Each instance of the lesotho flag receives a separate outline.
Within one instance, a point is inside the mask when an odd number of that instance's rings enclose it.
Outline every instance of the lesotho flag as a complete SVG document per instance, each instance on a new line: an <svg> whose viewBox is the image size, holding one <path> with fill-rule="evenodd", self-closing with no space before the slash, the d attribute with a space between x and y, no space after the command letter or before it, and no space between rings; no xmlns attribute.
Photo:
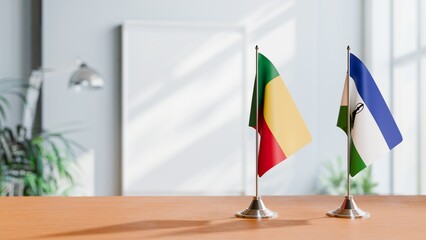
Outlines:
<svg viewBox="0 0 426 240"><path fill-rule="evenodd" d="M350 162L350 173L352 177L378 159L379 159L397 145L402 142L402 136L389 109L384 100L374 80L365 65L354 55L350 53L350 75L352 82L347 74L345 83L337 125L339 127L346 132L347 130L348 106L347 95L348 82L350 93L349 107L351 122L351 132L352 140Z"/></svg>

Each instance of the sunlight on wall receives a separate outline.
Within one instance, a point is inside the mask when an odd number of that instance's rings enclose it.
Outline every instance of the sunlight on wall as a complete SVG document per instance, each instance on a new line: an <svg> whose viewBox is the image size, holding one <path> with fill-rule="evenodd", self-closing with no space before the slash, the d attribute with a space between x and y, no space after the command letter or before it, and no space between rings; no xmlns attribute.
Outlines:
<svg viewBox="0 0 426 240"><path fill-rule="evenodd" d="M209 62L212 58L216 58L219 54L228 51L232 51L239 48L243 49L244 45L242 43L242 39L243 29L241 26L241 33L235 32L236 28L229 25L216 25L218 26L212 25L213 28L218 28L218 32L219 31L224 33L215 33L211 36L207 38L205 42L200 44L199 46L192 46L191 50L187 54L175 67L172 73L173 78L177 79L185 77L193 72L203 65ZM229 32L225 32L227 28L229 28ZM216 43L220 42L220 44Z"/></svg>
<svg viewBox="0 0 426 240"><path fill-rule="evenodd" d="M270 23L270 22L275 20L284 14L285 14L294 7L294 0L290 0L288 1L283 1L279 3L271 1L265 2L259 5L253 12L249 14L239 22L239 24L247 26L248 30L251 31L264 27Z"/></svg>
<svg viewBox="0 0 426 240"><path fill-rule="evenodd" d="M286 66L294 57L296 49L296 19L290 19L273 29L269 32L263 36L259 37L258 42L261 43L262 48L267 56L273 61L275 65L281 69L285 70L283 78L285 79L291 69L285 68L282 66ZM272 52L271 46L275 46ZM289 80L283 80L287 82Z"/></svg>

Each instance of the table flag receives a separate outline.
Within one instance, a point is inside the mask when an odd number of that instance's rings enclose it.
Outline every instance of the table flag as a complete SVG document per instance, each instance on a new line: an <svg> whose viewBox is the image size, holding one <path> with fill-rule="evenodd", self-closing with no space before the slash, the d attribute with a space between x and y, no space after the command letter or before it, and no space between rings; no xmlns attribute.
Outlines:
<svg viewBox="0 0 426 240"><path fill-rule="evenodd" d="M351 132L352 138L350 162L350 174L352 177L372 163L387 153L402 141L402 136L389 109L368 69L352 52L350 55L350 74L351 80L347 74L346 77L337 124L343 131L347 132L348 105L347 96L347 92L348 82L350 85L350 104Z"/></svg>
<svg viewBox="0 0 426 240"><path fill-rule="evenodd" d="M264 55L258 52L258 78L259 84L258 99L258 122L258 132L260 135L260 141L258 167L258 173L260 177L277 164L284 160L310 142L312 138L287 88L275 67ZM252 99L249 126L256 128L256 82L255 84Z"/></svg>

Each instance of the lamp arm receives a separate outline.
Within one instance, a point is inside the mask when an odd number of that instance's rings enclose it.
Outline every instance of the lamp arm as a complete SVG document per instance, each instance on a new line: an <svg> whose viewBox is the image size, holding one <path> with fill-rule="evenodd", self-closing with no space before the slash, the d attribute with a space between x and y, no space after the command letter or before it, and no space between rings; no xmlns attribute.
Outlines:
<svg viewBox="0 0 426 240"><path fill-rule="evenodd" d="M38 67L39 68L33 70L32 73L36 72L40 74L57 74L72 70L79 67L83 62L80 57L79 57L75 59L75 63L72 65L64 65L57 67L44 66Z"/></svg>
<svg viewBox="0 0 426 240"><path fill-rule="evenodd" d="M31 137L32 131L34 125L34 121L37 110L37 104L39 100L41 87L44 80L47 74L52 75L63 73L67 71L70 71L82 64L82 60L78 58L76 61L74 66L68 66L54 67L56 68L50 67L45 67L43 66L38 68L31 71L31 74L29 79L29 83L31 87L27 90L26 97L26 103L23 110L22 125L27 129L26 134L27 132L27 137Z"/></svg>
<svg viewBox="0 0 426 240"><path fill-rule="evenodd" d="M23 115L22 123L23 127L27 130L26 133L28 138L31 137L34 123L35 116L37 111L37 103L39 99L41 86L42 86L43 79L44 79L42 74L36 70L33 70L29 79L30 88L27 89L25 105L23 111Z"/></svg>

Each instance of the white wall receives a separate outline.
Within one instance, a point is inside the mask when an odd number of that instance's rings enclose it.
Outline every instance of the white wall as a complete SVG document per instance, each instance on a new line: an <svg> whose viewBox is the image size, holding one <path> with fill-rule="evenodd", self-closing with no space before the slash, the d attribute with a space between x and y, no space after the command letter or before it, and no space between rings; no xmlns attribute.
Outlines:
<svg viewBox="0 0 426 240"><path fill-rule="evenodd" d="M425 140L425 129L422 125L426 113L424 109L425 103L424 93L426 89L424 72L426 68L422 65L422 57L426 60L425 45L420 45L425 39L419 27L426 26L425 18L421 19L426 11L426 1L402 1L378 0L366 2L366 27L364 36L366 41L365 50L367 54L368 65L394 117L403 137L403 141L386 157L374 164L373 168L375 181L379 183L377 191L381 194L411 195L416 194L425 194L426 165L422 163L424 158ZM416 6L420 3L424 9Z"/></svg>
<svg viewBox="0 0 426 240"><path fill-rule="evenodd" d="M366 64L371 67L369 69L374 77L376 82L380 88L382 95L387 103L391 103L391 55L390 51L391 47L391 37L389 22L390 24L390 1L388 0L368 1L365 6L366 12L366 26L364 35L365 39ZM375 181L379 182L377 190L379 194L392 194L393 190L391 181L392 177L391 171L391 165L390 152L386 159L375 162L373 169ZM392 109L391 105L388 106Z"/></svg>
<svg viewBox="0 0 426 240"><path fill-rule="evenodd" d="M90 128L86 131L75 134L74 138L88 148L89 156L94 156L94 195L115 195L120 193L120 105L121 59L120 26L126 20L177 21L208 22L245 25L248 29L249 45L259 44L263 53L271 59L281 73L313 135L313 142L293 157L273 169L261 179L261 194L313 194L316 188L321 161L335 158L337 155L344 156L345 150L345 135L335 127L346 68L346 46L350 44L354 52L362 57L362 1L336 0L264 1L258 0L242 1L206 1L186 0L182 1L94 0L44 0L43 5L43 63L47 66L54 66L72 64L75 57L80 56L102 73L106 81L106 87L100 92L84 92L77 94L66 89L68 79L65 73L45 82L43 100L43 119L45 127L57 126L70 121L80 121ZM253 70L248 76L248 81L252 81L254 72L252 56L248 56L249 68ZM252 184L247 186L251 195ZM247 126L247 134L253 135Z"/></svg>
<svg viewBox="0 0 426 240"><path fill-rule="evenodd" d="M28 79L31 69L31 37L30 6L30 0L0 0L0 79L5 78L10 78L24 80ZM11 127L20 122L22 111L22 102L21 102L15 98L10 98L12 104L11 108L8 112L8 118L6 124Z"/></svg>

